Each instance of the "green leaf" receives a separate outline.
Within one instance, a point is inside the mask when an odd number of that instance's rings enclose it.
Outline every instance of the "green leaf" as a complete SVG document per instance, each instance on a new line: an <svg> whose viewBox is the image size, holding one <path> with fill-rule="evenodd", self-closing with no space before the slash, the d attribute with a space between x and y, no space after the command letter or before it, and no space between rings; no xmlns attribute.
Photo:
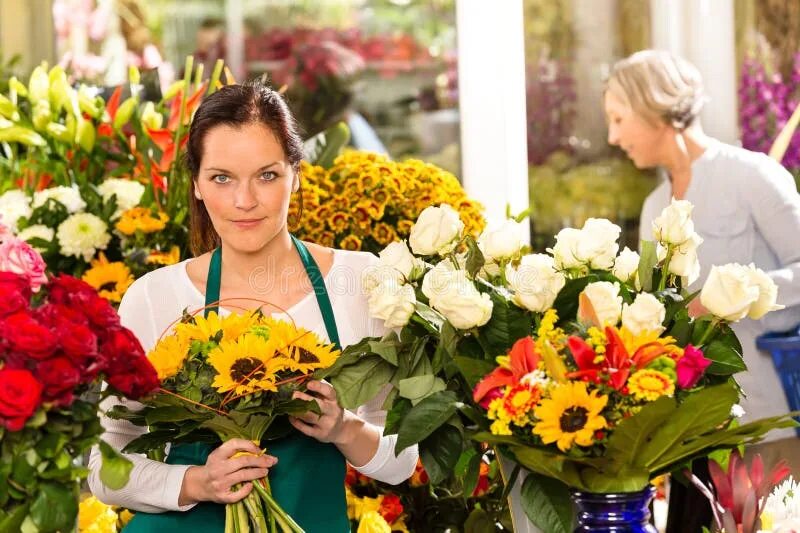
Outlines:
<svg viewBox="0 0 800 533"><path fill-rule="evenodd" d="M442 316L430 307L419 301L415 305L415 313L424 320L426 329L431 333L437 334L441 329L445 321Z"/></svg>
<svg viewBox="0 0 800 533"><path fill-rule="evenodd" d="M487 513L481 507L477 507L472 510L464 523L464 533L487 533L496 531L496 527Z"/></svg>
<svg viewBox="0 0 800 533"><path fill-rule="evenodd" d="M412 377L400 380L399 385L399 395L410 400L414 406L423 399L433 393L445 390L446 386L443 380L430 374L420 376Z"/></svg>
<svg viewBox="0 0 800 533"><path fill-rule="evenodd" d="M482 269L486 262L483 254L477 244L474 238L468 236L465 240L468 250L465 264L466 270L471 278L475 278L480 270Z"/></svg>
<svg viewBox="0 0 800 533"><path fill-rule="evenodd" d="M715 340L705 347L703 351L705 357L713 361L711 365L706 370L707 373L717 375L727 376L747 369L742 356L734 347L727 344L721 340Z"/></svg>
<svg viewBox="0 0 800 533"><path fill-rule="evenodd" d="M658 262L656 242L651 241L640 241L640 258L638 274L640 284L644 292L652 292L653 288L653 271Z"/></svg>
<svg viewBox="0 0 800 533"><path fill-rule="evenodd" d="M146 425L153 425L162 422L178 422L191 419L198 420L207 420L214 416L211 411L198 412L185 406L165 406L155 408L148 411L145 415L145 419Z"/></svg>
<svg viewBox="0 0 800 533"><path fill-rule="evenodd" d="M506 354L516 341L525 336L530 335L533 325L532 319L529 313L518 307L497 292L493 291L489 294L493 304L492 316L486 325L482 327L480 333L488 345L489 353L485 354L486 358L493 360L496 356Z"/></svg>
<svg viewBox="0 0 800 533"><path fill-rule="evenodd" d="M556 479L573 488L587 490L580 473L577 462L571 460L563 455L528 446L511 446L509 449L518 463L533 472Z"/></svg>
<svg viewBox="0 0 800 533"><path fill-rule="evenodd" d="M685 346L690 343L692 327L690 320L688 316L676 320L673 325L667 333L668 336L672 336L676 341L679 346Z"/></svg>
<svg viewBox="0 0 800 533"><path fill-rule="evenodd" d="M463 493L467 496L471 496L475 490L479 480L480 466L482 462L482 455L473 449L469 449L474 453L470 456L465 473L463 476Z"/></svg>
<svg viewBox="0 0 800 533"><path fill-rule="evenodd" d="M453 391L441 391L434 394L424 399L407 413L400 424L395 450L396 455L406 448L425 439L446 422L456 411L457 396Z"/></svg>
<svg viewBox="0 0 800 533"><path fill-rule="evenodd" d="M47 482L39 485L36 496L30 507L30 515L35 525L42 531L68 531L72 529L76 521L78 509L78 488L76 483L65 485Z"/></svg>
<svg viewBox="0 0 800 533"><path fill-rule="evenodd" d="M50 459L56 456L70 440L68 436L62 433L47 433L36 445L35 449L39 456Z"/></svg>
<svg viewBox="0 0 800 533"><path fill-rule="evenodd" d="M102 462L100 473L100 478L104 485L113 490L118 490L123 488L128 483L133 464L115 449L104 441L100 439L99 448L101 452Z"/></svg>
<svg viewBox="0 0 800 533"><path fill-rule="evenodd" d="M555 479L529 472L521 488L521 502L523 510L532 523L540 529L549 533L571 533L573 508L568 488L565 484Z"/></svg>
<svg viewBox="0 0 800 533"><path fill-rule="evenodd" d="M496 365L489 361L482 360L469 357L457 356L453 358L457 367L466 380L470 387L474 388L480 380L492 371Z"/></svg>
<svg viewBox="0 0 800 533"><path fill-rule="evenodd" d="M384 341L371 340L368 343L371 352L380 356L392 365L397 366L398 364L397 343Z"/></svg>
<svg viewBox="0 0 800 533"><path fill-rule="evenodd" d="M609 438L607 446L607 458L618 464L643 465L646 463L640 457L642 450L653 438L653 433L677 410L677 405L674 399L665 396L643 407L636 415L622 420L617 426Z"/></svg>
<svg viewBox="0 0 800 533"><path fill-rule="evenodd" d="M303 150L304 154L304 159L314 164L327 169L331 167L335 159L350 140L350 130L344 122L340 122L322 132L315 135L304 142Z"/></svg>
<svg viewBox="0 0 800 533"><path fill-rule="evenodd" d="M458 429L451 425L447 424L439 428L419 444L421 460L425 469L429 476L432 485L439 484L452 474L463 448L463 439Z"/></svg>
<svg viewBox="0 0 800 533"><path fill-rule="evenodd" d="M21 525L28 514L29 508L29 504L24 504L16 507L6 516L0 520L0 533L11 533L20 531Z"/></svg>
<svg viewBox="0 0 800 533"><path fill-rule="evenodd" d="M378 355L369 355L362 358L355 364L342 368L337 375L332 376L330 380L335 389L341 406L347 409L353 409L372 400L385 385L390 382L395 371L394 367Z"/></svg>
<svg viewBox="0 0 800 533"><path fill-rule="evenodd" d="M575 279L568 280L557 296L552 306L557 312L560 324L576 320L579 299L579 295L591 281L596 281L596 277L592 276L587 276Z"/></svg>
<svg viewBox="0 0 800 533"><path fill-rule="evenodd" d="M412 406L411 402L407 399L401 398L388 410L384 430L384 435L396 434L399 430L401 422L408 412L411 410Z"/></svg>

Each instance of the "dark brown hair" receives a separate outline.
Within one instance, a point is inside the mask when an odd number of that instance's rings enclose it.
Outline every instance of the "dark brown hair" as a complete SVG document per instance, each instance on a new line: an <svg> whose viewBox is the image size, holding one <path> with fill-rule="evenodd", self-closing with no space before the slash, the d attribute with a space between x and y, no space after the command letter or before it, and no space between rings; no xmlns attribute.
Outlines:
<svg viewBox="0 0 800 533"><path fill-rule="evenodd" d="M195 114L190 128L185 162L194 182L198 177L204 149L204 142L209 130L222 125L237 127L257 123L265 126L272 132L280 143L291 167L298 173L303 154L303 143L298 131L298 126L288 107L279 93L258 81L242 84L226 86L204 99ZM189 244L192 252L196 257L220 245L220 239L212 224L204 203L195 197L193 187L189 187L188 193L189 211Z"/></svg>

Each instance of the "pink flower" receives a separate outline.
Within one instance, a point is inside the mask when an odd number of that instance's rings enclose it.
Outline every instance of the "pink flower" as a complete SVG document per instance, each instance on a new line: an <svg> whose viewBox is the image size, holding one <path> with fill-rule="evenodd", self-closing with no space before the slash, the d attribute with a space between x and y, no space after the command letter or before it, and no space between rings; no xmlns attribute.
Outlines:
<svg viewBox="0 0 800 533"><path fill-rule="evenodd" d="M676 368L678 384L680 388L687 389L693 387L704 373L706 369L713 362L709 359L705 358L702 351L688 344L684 350L684 355L677 362L677 368Z"/></svg>
<svg viewBox="0 0 800 533"><path fill-rule="evenodd" d="M7 238L0 243L0 271L12 272L26 277L33 291L37 292L43 284L47 283L47 278L45 274L46 265L41 255L28 244L24 241L13 237Z"/></svg>

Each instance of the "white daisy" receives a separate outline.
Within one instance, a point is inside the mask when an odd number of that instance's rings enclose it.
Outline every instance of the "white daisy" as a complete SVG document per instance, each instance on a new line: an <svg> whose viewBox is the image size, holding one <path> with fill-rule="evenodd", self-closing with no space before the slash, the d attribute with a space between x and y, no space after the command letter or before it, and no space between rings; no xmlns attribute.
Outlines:
<svg viewBox="0 0 800 533"><path fill-rule="evenodd" d="M93 258L97 250L105 249L111 238L106 223L98 217L89 213L80 213L71 216L59 225L57 232L57 236L60 247L60 253L65 256L71 256L83 258L87 263Z"/></svg>
<svg viewBox="0 0 800 533"><path fill-rule="evenodd" d="M25 192L21 190L14 189L8 191L0 196L0 220L12 233L16 233L17 229L17 224L20 218L26 218L30 216L32 212L30 201Z"/></svg>
<svg viewBox="0 0 800 533"><path fill-rule="evenodd" d="M125 211L134 207L138 206L145 191L145 187L140 183L129 179L113 178L109 178L99 185L98 190L105 202L109 201L114 194L116 198L117 209L112 218L116 219Z"/></svg>
<svg viewBox="0 0 800 533"><path fill-rule="evenodd" d="M53 240L55 233L53 229L44 225L33 225L22 230L18 233L17 237L22 240L29 241L34 238L40 238L49 242ZM39 247L34 247L40 252L45 251Z"/></svg>
<svg viewBox="0 0 800 533"><path fill-rule="evenodd" d="M77 187L56 186L51 188L46 189L34 193L32 207L35 209L45 204L48 199L52 198L65 206L69 213L76 213L82 210L86 207L85 201L81 198L80 193Z"/></svg>
<svg viewBox="0 0 800 533"><path fill-rule="evenodd" d="M763 515L770 517L772 524L772 531L781 531L787 526L795 524L800 520L800 487L796 481L790 477L775 488L767 499L763 511Z"/></svg>

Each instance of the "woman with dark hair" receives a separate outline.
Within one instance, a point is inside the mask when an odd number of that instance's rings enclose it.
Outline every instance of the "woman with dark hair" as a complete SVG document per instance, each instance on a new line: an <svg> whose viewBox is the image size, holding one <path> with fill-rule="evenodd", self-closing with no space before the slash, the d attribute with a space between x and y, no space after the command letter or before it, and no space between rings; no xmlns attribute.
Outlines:
<svg viewBox="0 0 800 533"><path fill-rule="evenodd" d="M361 287L361 273L374 261L371 254L330 249L295 239L286 228L291 194L299 189L302 146L293 117L278 93L258 83L226 87L202 101L190 129L186 161L193 179L190 195L190 245L196 257L152 272L137 280L128 290L118 310L123 324L136 334L146 351L152 348L160 335L184 309L197 309L221 300L221 310L259 307L253 300L267 301L284 310L298 324L346 347L366 337L383 335L383 324L369 318L365 294ZM126 455L134 464L127 487L111 491L98 479L101 461L97 448L91 455L89 483L95 495L103 501L138 511L125 531L140 532L170 531L223 532L225 517L223 504L239 501L252 490L251 481L268 475L277 502L308 532L349 532L344 489L345 460L364 475L395 484L411 476L419 454L414 446L394 456L396 435L382 436L385 412L381 410L385 392L355 412L344 411L337 403L335 390L326 382L310 381L304 400L317 399L322 415L310 413L289 420L297 432L268 446L271 456L234 456L241 451L258 454L259 448L249 441L233 439L216 448L200 443L173 447L165 464L132 454ZM104 440L119 450L146 430L128 422L104 418ZM232 493L231 487L241 482L242 488ZM120 400L109 399L104 410Z"/></svg>

